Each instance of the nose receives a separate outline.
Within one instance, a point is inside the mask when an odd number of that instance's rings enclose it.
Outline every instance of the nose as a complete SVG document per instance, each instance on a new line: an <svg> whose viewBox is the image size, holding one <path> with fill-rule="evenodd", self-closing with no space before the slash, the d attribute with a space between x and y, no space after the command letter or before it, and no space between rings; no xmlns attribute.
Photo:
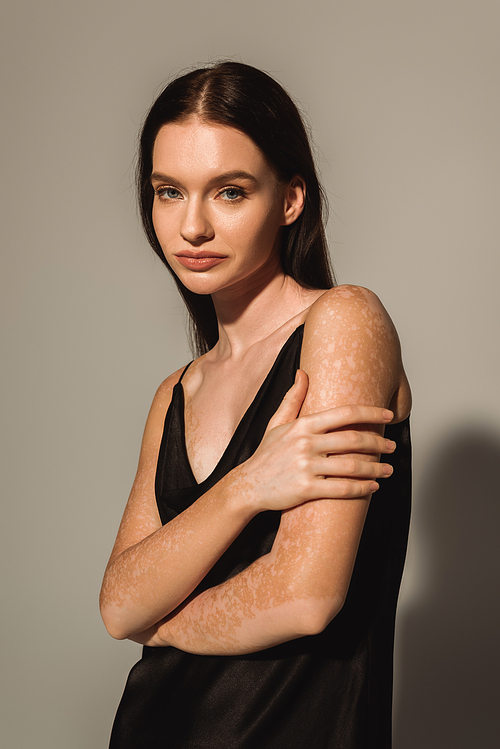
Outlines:
<svg viewBox="0 0 500 749"><path fill-rule="evenodd" d="M180 233L183 238L191 244L197 245L212 239L214 235L214 231L208 216L206 208L201 199L194 198L187 201L180 228Z"/></svg>

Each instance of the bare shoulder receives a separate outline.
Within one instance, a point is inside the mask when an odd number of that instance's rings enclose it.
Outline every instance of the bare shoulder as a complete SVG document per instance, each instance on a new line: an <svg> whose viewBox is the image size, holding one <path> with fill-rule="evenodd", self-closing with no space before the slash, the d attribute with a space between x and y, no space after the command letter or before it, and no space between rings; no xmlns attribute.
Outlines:
<svg viewBox="0 0 500 749"><path fill-rule="evenodd" d="M165 379L158 388L153 399L146 422L141 447L137 472L132 491L132 497L138 484L143 485L145 481L152 485L164 427L165 417L172 398L173 390L183 371L182 367Z"/></svg>
<svg viewBox="0 0 500 749"><path fill-rule="evenodd" d="M311 410L352 403L389 407L395 410L395 421L408 416L411 403L410 391L402 363L400 342L394 324L377 295L362 286L344 285L329 290L315 301L309 310L305 323L301 365L309 375L310 387L307 406Z"/></svg>
<svg viewBox="0 0 500 749"><path fill-rule="evenodd" d="M159 386L154 396L148 416L145 429L143 443L143 449L148 442L158 443L158 448L166 413L168 409L172 398L173 390L180 378L184 370L184 366L167 377Z"/></svg>
<svg viewBox="0 0 500 749"><path fill-rule="evenodd" d="M154 397L153 402L154 407L161 410L166 410L170 402L175 385L177 384L185 368L184 366L180 368L166 378L160 385L157 390Z"/></svg>
<svg viewBox="0 0 500 749"><path fill-rule="evenodd" d="M306 320L306 327L308 335L331 335L331 330L349 324L354 325L358 324L369 327L370 331L379 329L384 333L395 337L397 343L397 334L391 319L377 295L368 289L360 286L352 285L342 285L330 289L320 296L310 308ZM346 328L344 332L348 333L356 328Z"/></svg>

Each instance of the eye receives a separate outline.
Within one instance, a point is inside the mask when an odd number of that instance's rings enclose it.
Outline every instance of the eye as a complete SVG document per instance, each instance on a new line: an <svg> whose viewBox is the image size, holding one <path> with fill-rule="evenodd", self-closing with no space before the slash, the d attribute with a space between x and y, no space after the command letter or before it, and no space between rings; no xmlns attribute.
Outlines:
<svg viewBox="0 0 500 749"><path fill-rule="evenodd" d="M156 195L162 200L177 200L182 197L180 192L176 188L168 186L162 186L155 189Z"/></svg>
<svg viewBox="0 0 500 749"><path fill-rule="evenodd" d="M227 187L219 191L218 195L223 199L229 202L236 202L244 196L244 191L240 188L232 186Z"/></svg>

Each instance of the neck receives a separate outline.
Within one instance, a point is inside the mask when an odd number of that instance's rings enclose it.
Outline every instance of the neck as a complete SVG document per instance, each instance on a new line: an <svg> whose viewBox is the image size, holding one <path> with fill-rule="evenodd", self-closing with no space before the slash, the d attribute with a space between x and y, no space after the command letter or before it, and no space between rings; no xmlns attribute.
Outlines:
<svg viewBox="0 0 500 749"><path fill-rule="evenodd" d="M242 288L227 289L222 293L212 295L219 324L219 340L213 352L216 359L239 358L254 344L268 337L308 307L323 291L307 290L302 287L278 267L267 271L259 278L253 280L252 285Z"/></svg>

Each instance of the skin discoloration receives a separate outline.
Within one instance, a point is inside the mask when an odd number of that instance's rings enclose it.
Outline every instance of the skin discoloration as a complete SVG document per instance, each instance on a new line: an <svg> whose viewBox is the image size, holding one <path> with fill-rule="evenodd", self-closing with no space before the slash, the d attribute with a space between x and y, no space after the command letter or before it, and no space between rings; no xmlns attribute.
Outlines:
<svg viewBox="0 0 500 749"><path fill-rule="evenodd" d="M375 295L365 289L350 286L338 288L323 296L308 318L308 332L307 343L303 351L303 358L308 361L307 368L310 380L310 388L303 411L313 412L320 410L325 401L338 404L347 403L370 403L388 407L394 394L402 385L406 385L401 363L398 338L391 320ZM316 382L324 379L324 370L338 374L327 379L327 387L315 388Z"/></svg>
<svg viewBox="0 0 500 749"><path fill-rule="evenodd" d="M148 635L150 644L171 644L193 652L222 654L248 652L320 630L342 605L347 589L368 505L367 498L345 502L311 501L284 512L273 550L238 576L188 602ZM374 402L387 406L393 399L395 389L407 388L399 357L399 349L393 327L381 305L364 289L342 288L326 294L313 305L306 318L302 365L310 377L309 389L301 411L304 416L341 403ZM390 363L383 364L369 351L374 339ZM333 336L335 340L328 357L324 355L325 336ZM258 472L248 474L250 485L261 485ZM354 457L374 461L375 453ZM273 456L277 474L283 477L283 472ZM347 324L354 317L364 324ZM375 430L366 426L361 428L371 434ZM404 418L406 412L400 411L395 418ZM311 599L317 603L311 615ZM335 337L337 327L342 333ZM312 381L321 387L313 388Z"/></svg>

